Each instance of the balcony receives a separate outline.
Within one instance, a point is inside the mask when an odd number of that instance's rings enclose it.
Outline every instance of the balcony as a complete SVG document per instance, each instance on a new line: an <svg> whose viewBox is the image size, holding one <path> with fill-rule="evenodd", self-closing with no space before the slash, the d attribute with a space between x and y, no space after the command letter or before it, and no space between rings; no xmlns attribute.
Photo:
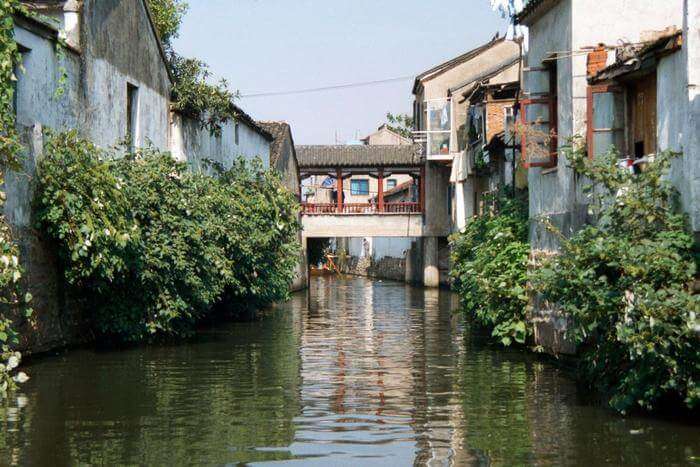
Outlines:
<svg viewBox="0 0 700 467"><path fill-rule="evenodd" d="M363 215L372 214L417 214L422 212L421 206L421 202L389 202L381 204L377 203L345 203L341 204L335 203L311 203L305 202L301 204L302 208L302 214L307 215L348 215L359 214Z"/></svg>

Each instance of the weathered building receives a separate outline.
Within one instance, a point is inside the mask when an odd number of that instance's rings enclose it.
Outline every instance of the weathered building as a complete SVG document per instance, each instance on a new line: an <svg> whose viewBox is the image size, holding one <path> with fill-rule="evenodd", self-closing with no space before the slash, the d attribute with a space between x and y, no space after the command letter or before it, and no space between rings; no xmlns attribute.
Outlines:
<svg viewBox="0 0 700 467"><path fill-rule="evenodd" d="M674 163L670 177L680 192L684 209L688 212L695 232L700 231L700 157L698 143L700 108L697 86L700 58L699 3L691 0L670 0L662 2L650 0L610 0L603 2L591 0L531 0L517 19L529 29L528 49L524 64L522 109L523 123L555 136L546 141L544 150L533 150L530 144L523 144L523 161L528 170L530 202L530 239L534 255L558 249L556 239L538 219L546 216L564 235L570 235L587 222L587 199L582 190L582 183L567 164L561 149L575 134L586 138L591 158L615 145L627 165L667 149L682 151L684 155ZM536 304L533 316L537 343L558 350L570 350L563 337L567 319Z"/></svg>
<svg viewBox="0 0 700 467"><path fill-rule="evenodd" d="M32 293L37 326L32 332L23 332L22 348L38 351L91 338L85 328L84 310L62 291L55 253L31 224L32 184L28 182L34 173L37 159L42 157L44 130L63 131L76 128L81 136L105 149L122 143L132 149L149 145L164 151L172 150L178 158L198 168L203 159L214 159L225 165L235 156L242 155L248 158L259 156L268 164L271 136L241 110L236 120L228 123L218 137L203 129L199 123L171 114L170 107L173 82L168 62L145 0L35 0L24 4L42 16L16 14L14 35L22 55L22 67L16 71L16 122L26 148L23 173L9 173L6 178L7 201L5 205L6 218L14 230L22 251L22 258L28 289ZM65 34L66 46L58 48L59 34Z"/></svg>
<svg viewBox="0 0 700 467"><path fill-rule="evenodd" d="M450 89L451 98L466 106L464 141L460 145L463 149L454 156L450 181L454 184L452 217L454 230L462 231L471 218L482 213L485 194L494 194L505 187L513 184L519 156L514 130L514 117L520 89L520 54L513 49L510 54L493 57L487 66L468 83L461 83ZM520 176L521 188L524 183Z"/></svg>
<svg viewBox="0 0 700 467"><path fill-rule="evenodd" d="M241 156L249 160L259 158L265 167L272 167L270 155L273 136L238 106L234 106L236 111L235 118L223 123L219 132L212 132L197 120L173 111L171 115L170 147L173 157L184 162L194 169L198 170L204 168L205 161L214 161L219 163L224 167L230 167L234 159Z"/></svg>
<svg viewBox="0 0 700 467"><path fill-rule="evenodd" d="M28 181L43 150L43 131L48 128L58 130L78 129L82 136L103 147L124 143L133 148L149 143L162 150L168 150L170 94L172 83L164 52L144 0L101 1L86 0L82 2L68 1L35 1L30 5L45 15L57 19L56 24L42 21L36 17L17 15L15 25L15 38L22 53L22 70L17 70L16 121L26 147L23 174L8 174L6 188L7 193L6 214L20 244L27 285L33 296L37 328L32 332L23 332L22 347L36 351L90 338L83 326L82 310L62 290L55 254L31 224L32 185ZM62 53L56 52L59 26L65 29L68 45ZM138 54L133 48L138 43Z"/></svg>
<svg viewBox="0 0 700 467"><path fill-rule="evenodd" d="M428 161L426 186L445 201L437 206L439 212L435 213L436 219L427 219L435 228L435 234L463 229L467 222L477 211L476 206L479 190L475 181L475 173L469 164L470 160L467 153L469 101L468 97L481 82L488 79L517 81L517 65L520 55L519 43L496 36L493 40L462 55L439 65L417 76L413 87L415 133L419 141L423 141L425 154ZM437 218L448 219L444 225L436 222ZM438 242L446 242L445 237L438 236Z"/></svg>
<svg viewBox="0 0 700 467"><path fill-rule="evenodd" d="M300 170L291 128L289 124L285 122L259 122L260 126L271 135L273 139L270 148L270 167L279 174L285 187L291 192L295 194L298 199L301 199L301 187ZM308 272L307 255L306 250L302 248L300 255L300 259L295 272L296 277L292 285L292 290L299 290L305 288L308 284ZM299 231L299 243L302 244L302 235Z"/></svg>
<svg viewBox="0 0 700 467"><path fill-rule="evenodd" d="M375 132L360 140L367 145L412 145L413 143L412 139L406 137L392 130L387 124L383 124Z"/></svg>

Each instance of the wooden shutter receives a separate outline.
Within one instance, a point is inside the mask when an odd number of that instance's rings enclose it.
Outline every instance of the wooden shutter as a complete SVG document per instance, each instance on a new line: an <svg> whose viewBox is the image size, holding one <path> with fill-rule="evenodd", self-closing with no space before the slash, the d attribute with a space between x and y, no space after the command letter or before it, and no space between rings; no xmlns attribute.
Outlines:
<svg viewBox="0 0 700 467"><path fill-rule="evenodd" d="M552 81L552 71L549 67L527 69L524 76L525 86L525 99L521 102L520 117L520 131L521 153L524 167L553 167L557 165L557 142L556 138L557 116L557 101Z"/></svg>
<svg viewBox="0 0 700 467"><path fill-rule="evenodd" d="M609 84L588 86L587 99L587 137L588 157L592 158L605 153L614 146L622 155L625 150L625 105L624 92L621 87Z"/></svg>

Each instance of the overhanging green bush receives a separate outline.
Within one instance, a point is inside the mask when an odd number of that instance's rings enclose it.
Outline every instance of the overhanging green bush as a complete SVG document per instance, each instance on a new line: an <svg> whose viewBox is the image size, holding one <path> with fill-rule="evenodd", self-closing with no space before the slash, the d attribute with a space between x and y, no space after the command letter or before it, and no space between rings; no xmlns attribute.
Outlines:
<svg viewBox="0 0 700 467"><path fill-rule="evenodd" d="M489 201L494 205L488 212L471 220L464 232L456 234L451 238L453 267L451 273L454 283L454 289L459 295L465 310L475 318L477 322L491 329L504 345L510 345L513 341L524 344L530 332L526 322L526 307L528 300L526 291L527 277L527 263L529 254L528 233L528 214L526 198L521 195L514 199L502 194Z"/></svg>
<svg viewBox="0 0 700 467"><path fill-rule="evenodd" d="M0 401L19 382L25 381L28 376L16 370L22 356L15 350L19 335L13 328L13 317L17 317L17 312L24 308L24 318L31 317L31 309L24 305L32 298L28 293L21 300L20 285L22 270L19 261L19 249L13 237L12 232L4 217L5 192L3 187L0 191ZM0 2L0 75L0 186L4 186L6 171L20 169L19 154L22 148L16 126L14 106L15 90L15 68L21 65L22 56L14 37L14 15L27 15L27 8L18 0L7 0Z"/></svg>
<svg viewBox="0 0 700 467"><path fill-rule="evenodd" d="M569 239L562 238L561 254L546 261L532 276L534 286L546 301L562 309L571 319L570 337L581 346L586 380L593 383L610 396L610 404L621 412L637 406L652 410L661 399L680 396L688 407L695 407L700 399L697 379L700 374L700 341L698 337L698 313L700 309L700 297L691 294L690 287L695 271L692 255L693 242L685 217L678 209L675 191L665 177L674 154L666 152L658 155L644 172L636 176L618 166L618 155L614 152L590 161L582 150L572 150L567 158L578 173L589 178L596 189L589 189L592 214L597 220L596 224L585 228Z"/></svg>
<svg viewBox="0 0 700 467"><path fill-rule="evenodd" d="M39 224L57 244L66 280L78 296L88 297L94 316L94 326L100 333L122 339L138 339L149 335L189 333L196 322L209 314L214 306L225 300L254 305L284 298L297 260L297 208L294 196L283 188L277 177L256 164L238 161L231 170L221 172L218 177L189 172L184 164L175 161L167 154L148 148L118 159L100 152L74 133L50 137L38 169L38 184L35 214Z"/></svg>

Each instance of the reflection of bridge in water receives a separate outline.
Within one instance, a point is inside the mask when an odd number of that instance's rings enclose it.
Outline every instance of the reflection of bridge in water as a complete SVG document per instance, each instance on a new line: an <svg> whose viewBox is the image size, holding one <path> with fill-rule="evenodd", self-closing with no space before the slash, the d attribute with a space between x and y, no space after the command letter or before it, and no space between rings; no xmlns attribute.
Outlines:
<svg viewBox="0 0 700 467"><path fill-rule="evenodd" d="M320 238L382 237L406 237L415 239L406 255L406 278L415 277L428 286L438 286L440 279L438 260L438 239L449 235L449 217L445 193L439 187L444 187L440 169L427 164L418 145L389 146L296 146L302 184L302 218L304 245L309 239Z"/></svg>

